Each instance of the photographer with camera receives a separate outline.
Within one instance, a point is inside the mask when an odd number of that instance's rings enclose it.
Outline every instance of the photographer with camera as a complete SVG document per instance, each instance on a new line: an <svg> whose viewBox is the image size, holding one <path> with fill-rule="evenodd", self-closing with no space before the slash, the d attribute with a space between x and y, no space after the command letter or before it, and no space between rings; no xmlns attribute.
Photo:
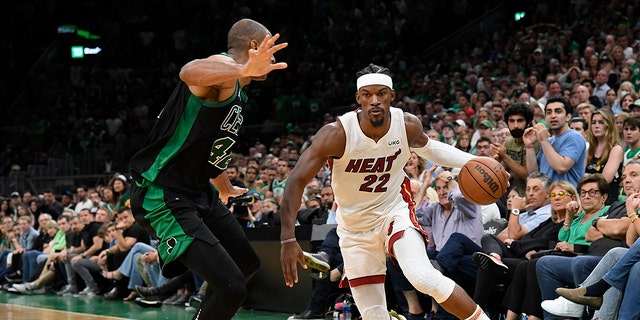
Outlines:
<svg viewBox="0 0 640 320"><path fill-rule="evenodd" d="M261 211L263 206L261 196L257 191L251 191L239 197L230 198L229 203L229 209L236 217L240 223L248 228L252 228L259 224L262 217L262 213Z"/></svg>

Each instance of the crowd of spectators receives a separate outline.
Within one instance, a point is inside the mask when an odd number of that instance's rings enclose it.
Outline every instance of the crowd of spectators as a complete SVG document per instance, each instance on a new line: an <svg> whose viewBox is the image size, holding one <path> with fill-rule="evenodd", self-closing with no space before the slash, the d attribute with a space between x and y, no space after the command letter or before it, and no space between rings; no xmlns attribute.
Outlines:
<svg viewBox="0 0 640 320"><path fill-rule="evenodd" d="M227 173L232 183L250 188L248 195L231 201L230 206L240 222L248 227L278 224L278 207L289 171L313 139L314 129L335 119L334 108L352 100L354 67L374 62L394 71L395 106L419 116L429 137L448 143L473 154L498 157L512 174L515 192L505 196L495 208L482 209L482 224L502 217L510 222L498 242L510 246L540 225L525 225L524 214L511 210L547 206L548 217L560 230L554 240L573 254L582 254L574 245L589 245L599 239L580 226L599 217L629 226L638 216L606 213L617 202L624 204L636 180L625 182L624 164L632 164L640 147L640 26L636 1L602 2L539 2L520 23L506 22L494 32L444 50L440 57L426 59L421 55L426 46L407 47L410 31L430 28L416 22L419 15L434 16L441 8L416 1L371 2L365 7L321 1L300 10L291 23L280 20L260 20L290 43L292 51L276 58L289 62L289 69L275 81L250 87L252 103L247 111L246 124L287 124L285 133L268 142L252 135L236 153ZM168 1L142 9L144 1L122 14L114 7L89 1L85 9L103 9L101 17L90 15L82 19L96 19L104 53L92 60L70 61L60 53L47 55L25 79L25 93L16 99L3 132L2 174L33 164L45 163L47 158L79 153L94 148L116 154L121 167L106 186L77 187L71 190L18 190L2 198L3 246L0 269L13 290L24 293L53 292L88 295L105 294L105 298L133 300L138 295L150 302L183 303L204 286L198 278L187 274L176 280L163 278L153 266L153 239L135 227L127 207L126 159L141 143L175 82L180 62L214 53L212 43L222 52L222 37L228 25L239 16L276 16L284 4L268 1L255 6L240 2L221 14L215 1L198 10L194 3ZM471 294L475 287L475 270L498 266L498 279L535 281L535 264L528 249L517 252L518 261L504 264L505 248L498 254L481 233L466 239L439 232L430 256L443 272L460 280ZM453 183L437 178L448 175L450 168L439 168L415 156L406 166L419 207L447 207ZM335 223L335 206L329 182L331 171L325 166L307 187L301 205L300 223ZM544 314L539 303L532 307L513 295L506 305L512 316L525 312L531 320ZM53 14L68 9L59 3L43 9L29 3L16 6L20 14L36 12L53 25ZM463 252L459 260L438 260L438 252L457 249L469 239L485 255ZM573 208L580 218L563 212L570 207L550 207L556 198L579 203L596 197L599 202ZM539 295L524 299L529 302L555 299L558 295L523 285L510 289ZM564 159L552 158L564 148L576 154L571 165L565 168ZM617 232L599 231L606 239L625 240L618 226ZM566 125L571 129L571 139L555 146ZM451 268L467 260L476 262L475 269ZM167 14L178 9L191 9L193 16ZM10 98L8 82L3 82L2 98ZM32 235L29 241L13 241L17 234ZM65 246L60 245L59 229L67 233ZM490 303L482 308L499 313L499 308ZM434 228L432 219L423 218L424 227ZM65 52L65 38L60 38L58 51ZM521 116L525 127L516 127L517 116ZM165 19L180 28L168 30ZM545 147L546 136L552 140L552 149ZM580 178L586 173L596 174L585 180ZM528 127L537 134L523 135ZM503 149L511 143L520 149ZM408 311L421 310L411 303Z"/></svg>

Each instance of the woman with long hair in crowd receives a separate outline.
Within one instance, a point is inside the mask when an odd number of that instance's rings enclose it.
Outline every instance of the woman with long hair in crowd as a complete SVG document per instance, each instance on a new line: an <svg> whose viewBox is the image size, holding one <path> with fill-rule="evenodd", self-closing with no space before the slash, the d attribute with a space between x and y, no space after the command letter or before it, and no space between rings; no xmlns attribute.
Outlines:
<svg viewBox="0 0 640 320"><path fill-rule="evenodd" d="M613 108L616 102L617 98L617 94L615 89L611 88L610 88L606 91L605 96L605 103L602 107L610 110L614 113Z"/></svg>
<svg viewBox="0 0 640 320"><path fill-rule="evenodd" d="M592 114L588 132L587 139L589 146L587 153L585 172L590 174L601 173L610 185L610 193L608 199L608 204L616 200L622 173L623 148L619 141L619 134L616 127L613 113L607 109L598 109Z"/></svg>
<svg viewBox="0 0 640 320"><path fill-rule="evenodd" d="M633 92L630 92L623 95L620 101L621 109L625 112L630 112L629 108L631 104L633 104L636 99L637 99L637 95Z"/></svg>
<svg viewBox="0 0 640 320"><path fill-rule="evenodd" d="M128 202L130 197L129 190L129 184L127 178L123 175L118 173L110 180L109 185L113 190L115 195L118 199L118 207L128 206Z"/></svg>
<svg viewBox="0 0 640 320"><path fill-rule="evenodd" d="M16 213L14 211L10 206L10 200L6 198L1 198L0 196L0 217L5 216L12 216L15 218Z"/></svg>
<svg viewBox="0 0 640 320"><path fill-rule="evenodd" d="M107 186L101 189L101 197L103 202L104 200L104 207L108 210L110 215L112 216L116 213L120 206L119 205L119 200L115 192L114 191L112 186Z"/></svg>
<svg viewBox="0 0 640 320"><path fill-rule="evenodd" d="M411 151L411 155L404 168L405 172L411 181L415 181L422 182L422 178L426 168L426 160L418 156L415 152Z"/></svg>
<svg viewBox="0 0 640 320"><path fill-rule="evenodd" d="M470 152L471 148L471 142L470 144L471 138L471 134L467 131L466 130L457 135L457 139L455 145L455 147L461 150L466 152Z"/></svg>

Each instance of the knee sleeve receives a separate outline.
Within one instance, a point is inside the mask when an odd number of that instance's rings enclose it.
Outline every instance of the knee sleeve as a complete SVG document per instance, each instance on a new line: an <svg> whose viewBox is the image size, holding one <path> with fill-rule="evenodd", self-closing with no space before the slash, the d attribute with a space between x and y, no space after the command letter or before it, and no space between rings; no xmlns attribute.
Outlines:
<svg viewBox="0 0 640 320"><path fill-rule="evenodd" d="M419 291L433 297L439 303L447 300L452 293L455 287L455 282L445 276L434 268L430 262L427 255L424 241L418 231L412 229L408 229L401 238L396 241L394 245L394 254L404 274L411 284Z"/></svg>

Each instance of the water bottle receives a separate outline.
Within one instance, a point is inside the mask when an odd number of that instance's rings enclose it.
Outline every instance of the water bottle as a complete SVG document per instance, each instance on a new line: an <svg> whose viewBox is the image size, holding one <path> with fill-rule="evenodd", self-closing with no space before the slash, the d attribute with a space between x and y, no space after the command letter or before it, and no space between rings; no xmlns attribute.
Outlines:
<svg viewBox="0 0 640 320"><path fill-rule="evenodd" d="M351 307L350 303L348 299L345 299L343 303L343 319L346 320L350 320L352 319L351 314Z"/></svg>

